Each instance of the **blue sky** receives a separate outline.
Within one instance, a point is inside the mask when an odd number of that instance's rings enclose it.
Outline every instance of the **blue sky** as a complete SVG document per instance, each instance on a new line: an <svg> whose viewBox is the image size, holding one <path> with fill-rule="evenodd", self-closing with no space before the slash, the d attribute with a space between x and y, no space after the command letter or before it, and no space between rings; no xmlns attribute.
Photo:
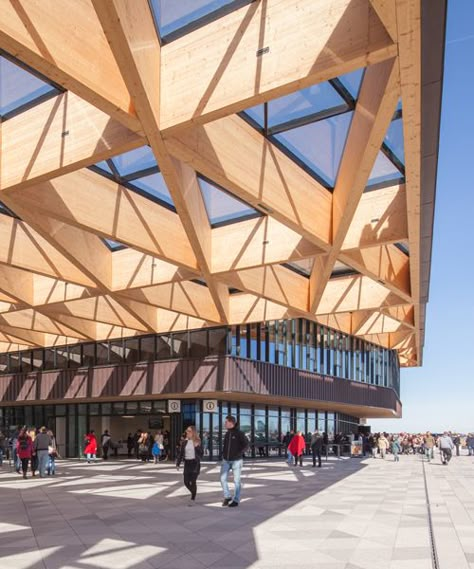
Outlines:
<svg viewBox="0 0 474 569"><path fill-rule="evenodd" d="M473 162L474 107L472 97L474 90L474 0L450 0L448 10L440 143L431 275L430 296L427 311L424 363L420 368L402 369L401 398L403 405L403 418L399 420L368 420L374 430L411 431L452 429L462 432L474 431L474 230L474 182L472 172Z"/></svg>

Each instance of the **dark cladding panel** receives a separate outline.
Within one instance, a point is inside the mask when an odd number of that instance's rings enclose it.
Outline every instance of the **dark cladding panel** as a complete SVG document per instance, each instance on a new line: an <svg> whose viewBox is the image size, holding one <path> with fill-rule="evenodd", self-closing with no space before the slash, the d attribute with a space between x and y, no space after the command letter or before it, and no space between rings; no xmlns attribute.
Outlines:
<svg viewBox="0 0 474 569"><path fill-rule="evenodd" d="M320 375L314 373L273 364L226 356L150 362L117 366L108 366L29 374L7 375L0 377L0 403L31 401L68 401L83 399L99 399L106 400L112 397L129 397L189 394L224 393L227 399L231 399L231 393L298 400L302 402L319 401L397 410L399 403L395 392L391 389L368 384Z"/></svg>

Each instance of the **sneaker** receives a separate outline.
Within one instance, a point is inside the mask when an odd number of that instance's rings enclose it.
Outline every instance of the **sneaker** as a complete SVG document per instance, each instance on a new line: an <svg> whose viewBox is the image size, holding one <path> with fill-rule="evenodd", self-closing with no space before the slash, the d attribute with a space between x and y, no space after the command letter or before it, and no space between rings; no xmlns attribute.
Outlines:
<svg viewBox="0 0 474 569"><path fill-rule="evenodd" d="M188 503L188 505L187 503L188 507L191 507L195 505L195 501L191 499Z"/></svg>
<svg viewBox="0 0 474 569"><path fill-rule="evenodd" d="M232 500L228 505L228 507L238 507L239 505L239 503L235 501Z"/></svg>
<svg viewBox="0 0 474 569"><path fill-rule="evenodd" d="M223 508L224 506L228 506L232 500L231 498L224 498L223 502L222 503Z"/></svg>

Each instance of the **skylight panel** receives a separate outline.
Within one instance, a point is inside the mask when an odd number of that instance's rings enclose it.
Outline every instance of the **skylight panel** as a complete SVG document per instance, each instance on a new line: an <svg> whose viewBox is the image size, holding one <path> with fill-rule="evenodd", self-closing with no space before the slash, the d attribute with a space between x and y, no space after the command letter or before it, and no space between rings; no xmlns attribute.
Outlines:
<svg viewBox="0 0 474 569"><path fill-rule="evenodd" d="M302 126L277 134L273 137L294 157L309 169L319 179L328 187L334 187L353 112L349 112Z"/></svg>
<svg viewBox="0 0 474 569"><path fill-rule="evenodd" d="M202 25L206 24L209 20L221 17L231 11L251 2L253 0L151 0L151 5L160 36L164 40L169 41Z"/></svg>
<svg viewBox="0 0 474 569"><path fill-rule="evenodd" d="M157 164L153 152L149 146L144 146L114 157L112 159L113 163L121 177L127 177L150 168L157 167Z"/></svg>
<svg viewBox="0 0 474 569"><path fill-rule="evenodd" d="M0 117L5 118L9 115L30 107L31 104L42 101L45 97L52 96L59 93L58 89L12 61L4 56L0 54Z"/></svg>
<svg viewBox="0 0 474 569"><path fill-rule="evenodd" d="M228 223L234 223L252 217L256 217L262 215L257 210L221 189L203 178L199 178L199 183L209 221L211 226L222 225Z"/></svg>
<svg viewBox="0 0 474 569"><path fill-rule="evenodd" d="M168 189L161 173L157 172L140 178L135 179L129 183L129 185L138 188L141 192L146 194L146 197L150 197L174 207L174 204Z"/></svg>
<svg viewBox="0 0 474 569"><path fill-rule="evenodd" d="M381 151L379 151L373 168L368 181L368 187L393 181L395 183L403 178L402 174L389 158Z"/></svg>
<svg viewBox="0 0 474 569"><path fill-rule="evenodd" d="M387 146L399 161L403 164L405 163L404 149L403 126L403 122L402 117L398 119L394 120L391 123L384 141Z"/></svg>
<svg viewBox="0 0 474 569"><path fill-rule="evenodd" d="M109 239L105 238L101 240L104 242L104 243L108 248L110 250L113 252L127 248L127 246L119 242Z"/></svg>
<svg viewBox="0 0 474 569"><path fill-rule="evenodd" d="M280 98L268 102L268 129L288 122L310 117L317 117L317 115L339 107L343 110L348 110L345 102L329 82L324 82Z"/></svg>
<svg viewBox="0 0 474 569"><path fill-rule="evenodd" d="M96 166L96 167L109 174L113 175L113 173L107 161L104 160L94 165Z"/></svg>
<svg viewBox="0 0 474 569"><path fill-rule="evenodd" d="M284 264L284 266L306 277L310 276L314 263L314 258L310 258L308 259L304 259L296 261L292 261Z"/></svg>
<svg viewBox="0 0 474 569"><path fill-rule="evenodd" d="M361 84L365 68L360 68L352 72L339 76L338 79L354 99L357 99L359 94Z"/></svg>

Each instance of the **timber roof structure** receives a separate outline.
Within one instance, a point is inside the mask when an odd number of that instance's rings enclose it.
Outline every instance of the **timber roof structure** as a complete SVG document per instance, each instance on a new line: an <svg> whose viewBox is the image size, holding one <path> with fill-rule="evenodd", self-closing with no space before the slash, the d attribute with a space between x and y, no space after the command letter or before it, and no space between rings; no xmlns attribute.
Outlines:
<svg viewBox="0 0 474 569"><path fill-rule="evenodd" d="M0 352L232 323L304 317L399 351L401 366L421 365L430 268L444 46L445 0L213 0L0 0Z"/></svg>

